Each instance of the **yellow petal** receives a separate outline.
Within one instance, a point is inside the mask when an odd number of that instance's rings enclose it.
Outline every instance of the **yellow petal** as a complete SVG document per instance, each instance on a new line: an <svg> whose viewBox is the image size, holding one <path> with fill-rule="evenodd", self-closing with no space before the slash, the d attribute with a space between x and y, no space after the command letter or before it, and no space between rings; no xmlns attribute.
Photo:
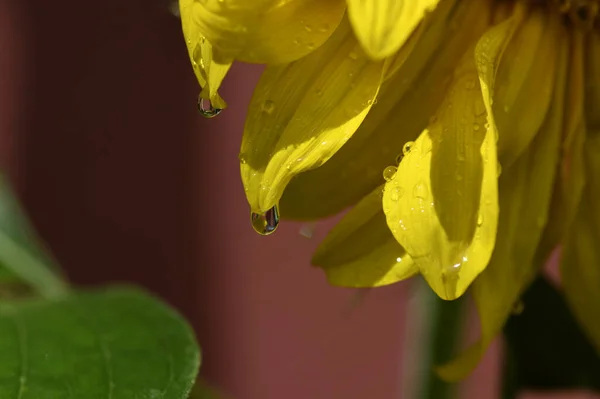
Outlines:
<svg viewBox="0 0 600 399"><path fill-rule="evenodd" d="M567 226L561 226L566 232L567 242L562 256L561 269L562 281L566 297L575 316L600 354L600 324L598 317L600 310L600 251L598 247L600 236L600 212L597 205L600 198L600 130L590 130L584 143L581 139L584 135L585 127L582 114L576 112L570 125L576 129L572 147L582 152L569 156L569 161L561 171L563 175L577 175L580 184L576 187L581 187L581 181L585 178L585 186L575 221ZM587 50L583 48L583 36L575 35L572 56L576 78L569 83L583 83L583 57L589 58L586 73L590 71L589 66L594 64L594 54L590 53L589 40ZM590 101L590 94L588 90L586 98L586 114L591 127L595 128L594 119L595 115L589 113L590 107L596 103ZM563 196L567 204L572 206L577 204L577 194L564 189ZM575 96L582 93L572 88ZM573 106L574 110L581 111L580 107ZM582 163L587 176L583 176Z"/></svg>
<svg viewBox="0 0 600 399"><path fill-rule="evenodd" d="M222 109L226 107L226 104L217 92L232 63L232 59L223 59L219 60L215 55L215 51L211 43L207 40L197 24L193 20L194 0L180 0L179 5L183 32L188 52L193 68L195 74L202 89L201 93L201 97L205 99L210 100L212 107Z"/></svg>
<svg viewBox="0 0 600 399"><path fill-rule="evenodd" d="M357 37L368 55L374 59L381 59L389 56L398 50L406 41L425 15L436 7L440 0L347 0L348 6L348 13Z"/></svg>
<svg viewBox="0 0 600 399"><path fill-rule="evenodd" d="M587 125L590 130L600 131L600 32L596 31L591 31L587 36L587 40L585 52L587 62L585 71L586 91L586 99L585 110L587 118Z"/></svg>
<svg viewBox="0 0 600 399"><path fill-rule="evenodd" d="M331 284L348 287L371 287L387 285L406 279L416 274L417 268L413 261L395 239L387 227L381 204L382 186L380 186L356 205L330 232L318 248L312 259L313 264L324 269Z"/></svg>
<svg viewBox="0 0 600 399"><path fill-rule="evenodd" d="M541 128L530 145L508 170L504 171L499 181L500 215L496 246L490 263L473 284L471 292L477 306L481 325L481 336L479 341L451 363L439 368L438 371L443 378L452 381L461 379L474 369L492 341L501 330L505 322L518 302L521 294L535 277L543 263L536 260L536 251L541 240L548 217L560 150L561 135L564 122L563 115L565 99L565 87L567 67L567 43L565 33L557 44L559 57L549 61L557 64L558 73L553 77L556 83L550 110ZM558 29L559 20L553 25Z"/></svg>
<svg viewBox="0 0 600 399"><path fill-rule="evenodd" d="M329 41L317 51L291 64L267 68L254 92L246 122L240 157L242 178L252 211L258 213L264 212L276 205L290 179L297 174L323 164L349 139L364 119L375 100L384 72L384 63L370 61L361 50L347 23L343 23Z"/></svg>
<svg viewBox="0 0 600 399"><path fill-rule="evenodd" d="M344 0L193 0L192 7L193 18L200 30L225 59L235 59L247 62L274 64L291 62L308 54L323 44L335 30L342 19L345 11Z"/></svg>
<svg viewBox="0 0 600 399"><path fill-rule="evenodd" d="M396 238L412 257L432 289L443 299L450 300L461 296L477 275L486 267L494 247L498 214L497 181L496 133L492 118L486 118L486 110L480 89L476 67L472 53L467 52L456 71L451 89L428 128L419 137L410 151L403 159L394 178L386 184L383 199L383 205L389 227Z"/></svg>
<svg viewBox="0 0 600 399"><path fill-rule="evenodd" d="M297 176L287 188L281 203L282 214L289 218L305 220L316 219L335 214L358 201L383 182L381 171L388 165L394 163L406 142L414 140L426 126L431 116L439 106L451 81L452 73L461 56L481 35L489 25L490 2L486 1L452 3L444 0L426 20L423 32L417 37L413 37L394 59L391 70L398 69L382 84L377 103L370 111L365 120L349 141L323 166ZM453 32L455 26L462 27Z"/></svg>
<svg viewBox="0 0 600 399"><path fill-rule="evenodd" d="M529 144L544 121L552 95L552 86L555 73L556 43L556 30L550 27L554 15L539 7L533 7L523 20L515 21L519 26L507 46L499 62L495 85L493 111L499 134L498 151L500 163L505 168L509 167ZM517 13L523 12L523 6L519 3Z"/></svg>
<svg viewBox="0 0 600 399"><path fill-rule="evenodd" d="M561 267L562 281L565 295L575 316L598 352L600 353L600 251L598 246L600 241L600 212L597 207L600 200L600 132L596 131L588 135L584 149L584 154L587 177L587 181L582 200L575 220L569 232L567 244L564 251Z"/></svg>

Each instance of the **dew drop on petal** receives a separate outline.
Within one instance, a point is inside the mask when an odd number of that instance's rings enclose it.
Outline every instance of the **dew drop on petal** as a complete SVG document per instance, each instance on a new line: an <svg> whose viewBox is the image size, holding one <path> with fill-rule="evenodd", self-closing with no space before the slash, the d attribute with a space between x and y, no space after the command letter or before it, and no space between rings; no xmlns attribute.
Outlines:
<svg viewBox="0 0 600 399"><path fill-rule="evenodd" d="M422 182L418 182L414 187L413 191L413 195L417 198L423 200L427 199L428 193L428 191L426 185Z"/></svg>
<svg viewBox="0 0 600 399"><path fill-rule="evenodd" d="M244 153L239 153L238 156L238 158L241 164L245 164L247 163L246 156Z"/></svg>
<svg viewBox="0 0 600 399"><path fill-rule="evenodd" d="M255 231L261 235L269 235L273 233L277 228L279 223L279 212L277 206L273 206L273 207L264 213L251 213L251 220L252 226Z"/></svg>
<svg viewBox="0 0 600 399"><path fill-rule="evenodd" d="M477 226L482 226L484 221L483 216L484 215L480 212L478 215L477 222Z"/></svg>
<svg viewBox="0 0 600 399"><path fill-rule="evenodd" d="M269 115L272 114L275 108L275 103L271 100L266 100L262 105L262 110Z"/></svg>
<svg viewBox="0 0 600 399"><path fill-rule="evenodd" d="M217 108L213 107L210 101L199 96L198 98L197 107L198 105L198 110L202 116L203 116L207 118L212 118L216 116L221 113L222 109Z"/></svg>
<svg viewBox="0 0 600 399"><path fill-rule="evenodd" d="M408 155L414 146L414 141L410 141L406 143L405 143L402 150L404 156Z"/></svg>
<svg viewBox="0 0 600 399"><path fill-rule="evenodd" d="M384 179L389 182L390 181L395 177L397 171L397 167L395 166L389 166L384 169L383 174Z"/></svg>

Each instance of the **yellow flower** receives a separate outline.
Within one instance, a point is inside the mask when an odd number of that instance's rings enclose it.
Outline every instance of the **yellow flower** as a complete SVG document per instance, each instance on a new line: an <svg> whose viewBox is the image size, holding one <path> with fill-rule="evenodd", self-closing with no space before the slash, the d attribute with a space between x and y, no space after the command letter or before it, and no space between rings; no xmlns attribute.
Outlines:
<svg viewBox="0 0 600 399"><path fill-rule="evenodd" d="M482 325L480 341L453 362L438 369L446 379L459 379L474 367L552 251L562 245L561 271L565 294L576 316L600 352L600 151L600 27L599 0L370 0L180 0L183 27L194 69L203 88L201 96L220 108L224 105L216 92L232 60L268 64L249 107L240 156L241 172L255 228L266 234L276 229L280 210L283 217L299 220L321 219L353 206L318 248L312 262L324 269L331 284L354 287L370 287L390 284L420 273L442 299L453 300L470 288L478 308Z"/></svg>

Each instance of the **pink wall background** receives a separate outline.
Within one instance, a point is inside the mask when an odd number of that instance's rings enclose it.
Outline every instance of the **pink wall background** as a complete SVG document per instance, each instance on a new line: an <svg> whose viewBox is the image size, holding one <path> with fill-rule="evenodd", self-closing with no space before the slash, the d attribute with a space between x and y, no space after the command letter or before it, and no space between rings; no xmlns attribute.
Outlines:
<svg viewBox="0 0 600 399"><path fill-rule="evenodd" d="M299 235L300 224L283 223L275 235L263 238L253 233L238 173L237 156L246 107L259 72L257 67L235 65L224 86L223 94L231 106L217 118L207 121L197 115L195 101L199 89L187 61L179 24L164 1L136 0L105 0L101 2L0 0L0 162L9 172L35 224L75 283L85 285L116 281L134 281L161 295L185 314L194 325L204 352L203 376L237 399L365 399L410 398L410 388L401 383L404 337L411 320L406 318L407 304L415 298L409 282L371 291L356 305L355 291L329 287L321 272L309 266L310 255L331 224L320 224L311 240ZM498 398L497 345L461 388L460 398ZM566 398L561 395L529 396L523 398Z"/></svg>

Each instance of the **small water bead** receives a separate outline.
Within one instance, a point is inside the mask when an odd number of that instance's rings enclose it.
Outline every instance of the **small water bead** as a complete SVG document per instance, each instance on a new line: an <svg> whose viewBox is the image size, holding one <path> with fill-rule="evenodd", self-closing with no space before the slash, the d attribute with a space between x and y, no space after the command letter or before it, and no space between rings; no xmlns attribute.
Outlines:
<svg viewBox="0 0 600 399"><path fill-rule="evenodd" d="M310 33L313 30L311 26L307 24L307 25L304 26L305 31Z"/></svg>
<svg viewBox="0 0 600 399"><path fill-rule="evenodd" d="M474 122L473 129L474 131L478 131L480 128L479 124L475 123Z"/></svg>
<svg viewBox="0 0 600 399"><path fill-rule="evenodd" d="M383 172L383 178L388 182L389 182L394 179L395 176L397 171L397 167L395 166L389 166L385 168Z"/></svg>
<svg viewBox="0 0 600 399"><path fill-rule="evenodd" d="M413 191L413 195L417 198L423 200L427 199L428 194L428 190L426 185L422 182L419 182L414 186Z"/></svg>
<svg viewBox="0 0 600 399"><path fill-rule="evenodd" d="M395 159L396 164L399 165L401 162L404 156L404 155L405 154L401 153L397 155Z"/></svg>
<svg viewBox="0 0 600 399"><path fill-rule="evenodd" d="M275 108L275 104L274 101L270 100L266 100L263 104L262 107L262 111L270 115L271 114L272 114Z"/></svg>
<svg viewBox="0 0 600 399"><path fill-rule="evenodd" d="M199 96L197 104L198 110L200 114L207 118L213 118L219 114L221 113L222 109L217 108L213 107L211 102L210 101Z"/></svg>
<svg viewBox="0 0 600 399"><path fill-rule="evenodd" d="M478 215L477 222L477 226L482 226L484 221L483 216L484 215L480 212Z"/></svg>
<svg viewBox="0 0 600 399"><path fill-rule="evenodd" d="M312 238L316 229L316 223L312 223L306 224L301 227L299 231L299 234L304 237L309 239Z"/></svg>
<svg viewBox="0 0 600 399"><path fill-rule="evenodd" d="M350 51L348 55L352 60L357 60L358 58L358 53L355 51Z"/></svg>
<svg viewBox="0 0 600 399"><path fill-rule="evenodd" d="M239 153L238 156L238 158L241 164L245 164L247 163L246 156L244 153Z"/></svg>
<svg viewBox="0 0 600 399"><path fill-rule="evenodd" d="M404 156L408 155L414 146L415 145L414 141L410 141L406 143L405 143L402 150Z"/></svg>
<svg viewBox="0 0 600 399"><path fill-rule="evenodd" d="M251 213L251 220L252 226L255 231L261 235L269 235L273 233L277 228L279 224L279 211L277 206L274 206L263 214L255 213Z"/></svg>

